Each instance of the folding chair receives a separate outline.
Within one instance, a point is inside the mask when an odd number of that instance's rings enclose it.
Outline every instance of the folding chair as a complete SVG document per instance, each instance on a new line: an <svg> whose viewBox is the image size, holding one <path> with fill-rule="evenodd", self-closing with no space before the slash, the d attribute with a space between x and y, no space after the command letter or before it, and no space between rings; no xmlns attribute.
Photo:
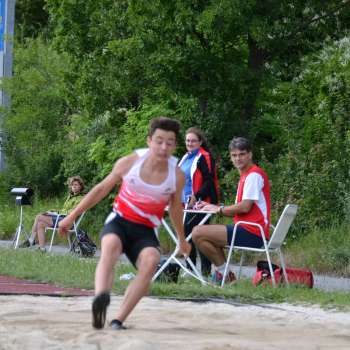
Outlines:
<svg viewBox="0 0 350 350"><path fill-rule="evenodd" d="M75 234L75 237L77 237L79 225L85 214L85 212L83 212L78 218L78 219L74 221L73 226L70 230L68 230L67 238L69 246L70 249L72 245L72 243L70 237L71 234ZM51 242L50 243L49 252L51 252L54 239L55 235L58 230L58 226L60 219L66 216L66 215L61 214L63 215L57 215L55 222L53 227L47 227L45 230L45 234L47 230L52 230Z"/></svg>
<svg viewBox="0 0 350 350"><path fill-rule="evenodd" d="M245 251L248 251L260 253L265 253L266 255L273 285L275 288L276 283L273 271L270 255L273 252L278 253L286 284L289 285L288 281L288 277L286 272L284 258L281 249L281 247L292 223L296 215L298 207L297 205L287 204L284 209L275 227L271 225L273 232L269 241L267 241L264 231L261 225L255 223L243 221L239 221L235 224L231 244L226 248L229 248L221 287L223 287L225 279L227 274L230 261L233 250L242 250L238 275L238 280L240 277ZM238 246L234 245L235 238L237 227L241 224L247 224L258 227L260 230L263 241L263 247L259 248L255 248L242 246Z"/></svg>
<svg viewBox="0 0 350 350"><path fill-rule="evenodd" d="M186 262L188 262L192 270L189 269L176 257L179 251L178 240L171 228L163 217L162 224L176 245L176 247L174 251L166 261L156 272L152 279L152 281L156 280L157 278L163 271L171 262L172 260L191 276L199 280L203 284L207 284L203 277L189 257L184 258ZM199 213L206 214L205 216L198 225L204 224L213 213L212 212L196 210L189 210L185 209L184 212L185 214L183 220L184 222L186 213L190 212L193 213ZM185 240L190 241L192 234L190 234Z"/></svg>

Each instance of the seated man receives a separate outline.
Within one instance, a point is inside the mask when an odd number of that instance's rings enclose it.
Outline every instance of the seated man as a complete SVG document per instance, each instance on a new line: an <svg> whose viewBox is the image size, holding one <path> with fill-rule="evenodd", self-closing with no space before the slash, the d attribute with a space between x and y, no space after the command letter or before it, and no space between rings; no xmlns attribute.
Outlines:
<svg viewBox="0 0 350 350"><path fill-rule="evenodd" d="M263 227L266 239L269 239L270 212L270 189L268 177L263 170L253 163L251 145L248 139L240 137L232 139L229 146L230 156L234 166L238 169L240 176L236 197L236 203L228 206L219 206L202 202L197 204L198 209L213 211L222 216L233 217L234 223L240 221L247 221L259 224ZM206 255L215 266L215 270L212 277L213 282L221 284L225 267L226 260L224 255L223 248L231 243L232 239L234 225L204 225L195 227L192 232L193 234L192 238L201 251ZM263 246L263 242L260 231L256 226L241 224L237 229L234 245L238 245L259 248ZM235 276L233 272L229 271L226 277L225 283L235 281Z"/></svg>

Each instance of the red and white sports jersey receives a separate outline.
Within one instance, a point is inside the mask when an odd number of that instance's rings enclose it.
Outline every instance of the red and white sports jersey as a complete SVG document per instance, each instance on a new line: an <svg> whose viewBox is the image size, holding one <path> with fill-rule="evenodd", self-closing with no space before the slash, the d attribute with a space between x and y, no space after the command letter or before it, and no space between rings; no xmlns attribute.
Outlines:
<svg viewBox="0 0 350 350"><path fill-rule="evenodd" d="M259 224L264 228L265 236L269 240L270 212L270 187L268 178L266 174L262 169L255 165L253 165L247 172L241 174L238 186L236 200L236 204L244 200L253 200L254 202L250 212L243 214L236 214L234 217L234 222L241 221L247 221ZM241 226L250 232L259 236L261 236L259 228L255 226L242 224Z"/></svg>
<svg viewBox="0 0 350 350"><path fill-rule="evenodd" d="M149 155L149 149L140 149L135 151L139 157L135 162L127 174L123 178L122 184L119 192L114 201L113 210L122 217L132 222L145 225L153 228L159 226L163 217L165 209L169 202L171 196L176 190L176 176L177 158L171 156L168 161L168 175L165 181L159 185L154 185L146 183L140 178L140 172L142 165Z"/></svg>

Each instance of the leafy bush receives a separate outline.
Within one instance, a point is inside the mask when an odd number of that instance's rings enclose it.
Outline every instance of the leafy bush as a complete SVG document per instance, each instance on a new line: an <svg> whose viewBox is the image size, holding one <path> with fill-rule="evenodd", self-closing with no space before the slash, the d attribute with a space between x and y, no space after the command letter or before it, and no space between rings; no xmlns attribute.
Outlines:
<svg viewBox="0 0 350 350"><path fill-rule="evenodd" d="M33 40L27 40L23 46L17 44L14 55L14 76L2 82L5 90L11 97L11 106L4 111L3 129L5 133L4 149L6 154L6 168L4 176L9 187L14 186L32 186L41 193L49 194L62 187L63 180L60 174L60 169L62 158L59 145L61 141L63 128L68 114L68 108L66 103L67 87L65 80L66 75L70 68L70 62L68 56L64 54L59 54L40 38Z"/></svg>
<svg viewBox="0 0 350 350"><path fill-rule="evenodd" d="M329 226L331 227L321 229L317 228L312 229L307 235L300 237L298 241L295 241L291 236L287 241L287 262L293 266L307 267L318 273L329 273L340 276L349 277L350 275L350 243L349 230L350 228L348 223L335 223Z"/></svg>
<svg viewBox="0 0 350 350"><path fill-rule="evenodd" d="M349 116L350 106L350 41L348 37L340 41L326 47L320 52L305 59L303 63L303 71L290 83L283 83L276 92L275 113L283 131L281 137L286 151L282 153L272 169L273 173L272 179L276 206L282 208L287 202L298 204L300 208L296 222L300 234L304 230L309 230L317 226L327 225L334 220L349 220L350 177L348 160L350 156L350 120Z"/></svg>

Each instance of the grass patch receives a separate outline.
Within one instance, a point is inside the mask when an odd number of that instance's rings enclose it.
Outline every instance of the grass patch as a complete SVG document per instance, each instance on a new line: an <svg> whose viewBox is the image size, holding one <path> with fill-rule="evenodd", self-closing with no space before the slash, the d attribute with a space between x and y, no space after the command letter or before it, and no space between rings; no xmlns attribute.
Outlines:
<svg viewBox="0 0 350 350"><path fill-rule="evenodd" d="M288 264L294 266L307 267L315 272L335 275L345 277L350 277L350 226L347 222L340 224L335 224L322 229L315 228L306 235L295 241L290 240L285 251Z"/></svg>
<svg viewBox="0 0 350 350"><path fill-rule="evenodd" d="M73 287L92 289L95 270L97 259L82 259L69 255L55 255L42 253L38 251L27 249L18 250L6 249L0 249L0 270L2 275L8 275L40 282L55 283L61 286L68 287Z"/></svg>
<svg viewBox="0 0 350 350"><path fill-rule="evenodd" d="M241 279L240 281L231 286L226 286L222 289L218 287L210 286L202 286L200 283L193 280L188 280L175 284L156 283L152 285L151 294L164 297L189 298L218 298L237 302L258 304L263 303L283 303L298 304L319 305L325 308L350 309L349 293L331 292L326 292L315 289L309 289L304 287L294 286L287 288L281 287L273 288L269 286L254 287L249 279Z"/></svg>
<svg viewBox="0 0 350 350"><path fill-rule="evenodd" d="M218 298L246 303L281 303L285 302L293 304L316 304L327 308L350 309L350 299L348 293L332 292L327 292L299 287L284 288L260 287L254 287L249 280L243 279L234 285L222 289L214 286L203 286L197 281L193 279L180 279L178 283L153 283L151 288L150 295L160 297L189 298ZM1 274L14 276L20 278L30 279L36 281L54 283L61 286L94 289L94 275L97 262L97 258L88 258L84 259L69 255L61 256L49 254L43 254L30 249L24 250L0 249L0 268ZM119 277L124 273L135 272L132 266L127 264L120 264L116 270L113 292L120 295L124 293L129 281L120 281Z"/></svg>

